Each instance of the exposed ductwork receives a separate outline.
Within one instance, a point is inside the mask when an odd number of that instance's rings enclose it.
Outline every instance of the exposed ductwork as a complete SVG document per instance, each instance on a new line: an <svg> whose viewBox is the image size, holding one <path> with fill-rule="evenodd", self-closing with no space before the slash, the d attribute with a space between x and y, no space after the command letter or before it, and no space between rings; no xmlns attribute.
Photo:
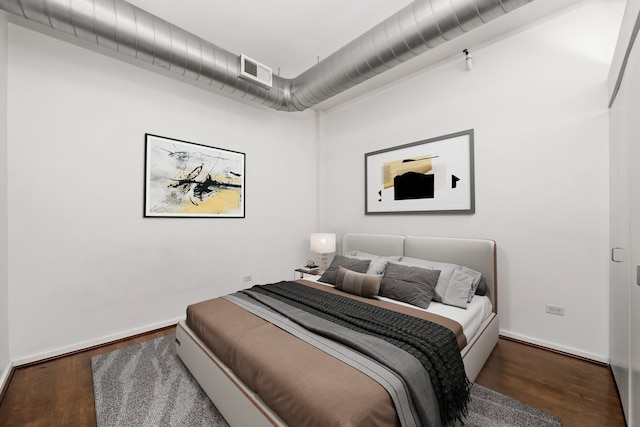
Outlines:
<svg viewBox="0 0 640 427"><path fill-rule="evenodd" d="M273 76L272 88L268 88L241 78L239 55L233 54L168 22L122 0L0 0L0 8L12 14L74 36L80 39L112 50L127 57L162 68L216 90L225 90L277 110L301 111L314 106L430 49L534 0L416 0L297 77L290 79Z"/></svg>

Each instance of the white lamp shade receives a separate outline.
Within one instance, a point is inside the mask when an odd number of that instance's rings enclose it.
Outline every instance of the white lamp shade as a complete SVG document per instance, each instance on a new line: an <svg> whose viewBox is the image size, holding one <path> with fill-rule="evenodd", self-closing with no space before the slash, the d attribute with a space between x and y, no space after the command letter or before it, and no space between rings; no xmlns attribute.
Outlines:
<svg viewBox="0 0 640 427"><path fill-rule="evenodd" d="M312 233L310 237L310 248L311 252L321 254L332 253L336 251L336 235L333 233Z"/></svg>

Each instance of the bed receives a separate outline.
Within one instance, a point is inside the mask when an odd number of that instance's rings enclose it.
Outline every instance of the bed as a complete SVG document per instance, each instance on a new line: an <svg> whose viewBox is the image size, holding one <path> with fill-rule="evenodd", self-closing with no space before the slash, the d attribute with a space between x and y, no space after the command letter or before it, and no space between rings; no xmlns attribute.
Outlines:
<svg viewBox="0 0 640 427"><path fill-rule="evenodd" d="M178 355L231 426L342 425L411 425L412 421L403 413L418 412L422 415L431 407L437 415L426 423L418 417L415 425L428 424L439 425L440 415L436 400L430 397L416 410L411 403L402 403L384 373L365 374L366 369L355 369L353 362L337 360L331 349L321 349L324 343L310 345L311 338L302 337L306 332L289 331L275 319L272 324L260 317L259 313L248 313L240 295L233 294L189 306L186 319L179 323L176 332L176 346ZM490 240L352 233L345 233L342 238L341 255L354 259L369 258L371 268L374 258L385 257L388 272L402 264L423 268L422 261L453 264L480 273L486 283L484 296L475 294L464 309L433 301L426 310L387 298L366 299L367 303L417 317L445 319L453 317L453 325L459 326L455 336L464 372L469 381L474 381L498 340L498 308L496 270L496 244ZM278 292L278 286L288 286L285 293L305 292L301 298L314 299L305 293L344 294L329 284L298 280L293 283L274 284L274 288L257 290L264 293ZM198 309L216 331L210 331L195 319ZM277 357L274 368L258 365L268 357ZM348 295L348 304L366 300L359 296ZM266 335L265 330L275 330L276 335ZM245 357L245 350L253 355ZM422 389L412 384L409 388ZM271 298L270 294L259 298ZM430 388L426 394L434 394Z"/></svg>

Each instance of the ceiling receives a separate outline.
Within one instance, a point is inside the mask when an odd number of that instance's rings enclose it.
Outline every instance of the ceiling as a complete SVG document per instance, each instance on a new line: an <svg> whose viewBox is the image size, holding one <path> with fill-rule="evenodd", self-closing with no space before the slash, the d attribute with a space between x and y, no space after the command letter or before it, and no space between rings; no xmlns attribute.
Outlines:
<svg viewBox="0 0 640 427"><path fill-rule="evenodd" d="M411 2L407 0L237 0L230 1L211 0L127 0L135 5L207 40L235 54L245 54L272 68L274 73L287 78L295 77L355 38ZM536 0L475 30L423 54L416 58L318 105L314 109L321 110L329 108L458 54L462 60L462 49L478 47L494 39L579 2L588 0Z"/></svg>

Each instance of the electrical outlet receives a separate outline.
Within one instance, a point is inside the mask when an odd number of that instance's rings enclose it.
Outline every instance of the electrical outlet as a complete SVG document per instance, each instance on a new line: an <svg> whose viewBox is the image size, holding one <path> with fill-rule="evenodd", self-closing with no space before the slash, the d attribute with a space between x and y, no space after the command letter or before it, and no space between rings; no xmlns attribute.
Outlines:
<svg viewBox="0 0 640 427"><path fill-rule="evenodd" d="M252 279L252 275L246 275L242 277L243 282L250 282L254 279Z"/></svg>
<svg viewBox="0 0 640 427"><path fill-rule="evenodd" d="M545 307L547 313L557 315L564 316L564 308L565 307L548 304L547 303Z"/></svg>

